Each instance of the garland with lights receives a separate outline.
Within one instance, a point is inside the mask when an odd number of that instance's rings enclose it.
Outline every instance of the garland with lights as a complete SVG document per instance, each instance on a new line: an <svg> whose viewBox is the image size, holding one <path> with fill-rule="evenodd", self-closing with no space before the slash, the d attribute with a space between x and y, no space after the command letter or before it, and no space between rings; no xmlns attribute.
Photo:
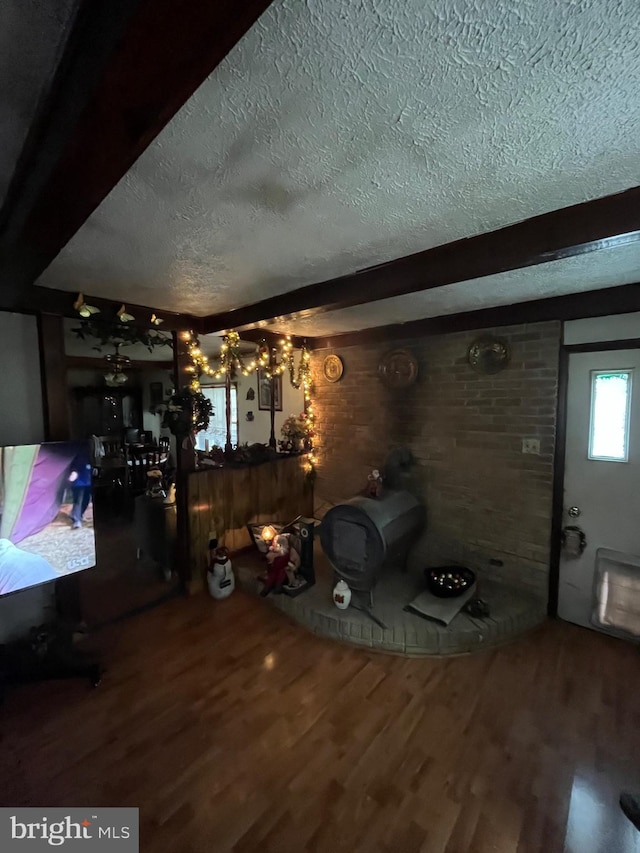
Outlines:
<svg viewBox="0 0 640 853"><path fill-rule="evenodd" d="M268 347L264 341L260 348L257 358L246 362L241 353L240 337L237 331L231 330L224 335L217 367L212 367L207 356L201 351L198 336L192 331L183 332L181 336L187 346L187 352L191 363L186 369L192 376L190 390L196 393L201 391L200 376L207 375L219 379L228 374L233 379L239 371L243 376L248 376L258 369L262 369L266 378L271 379L288 371L291 385L298 390L302 386L304 397L304 410L307 426L307 435L312 447L306 454L307 464L307 477L312 483L315 478L317 459L313 446L314 430L314 413L312 400L311 357L306 345L302 346L300 360L296 370L291 337L287 336L279 342L280 350L278 363L272 366Z"/></svg>
<svg viewBox="0 0 640 853"><path fill-rule="evenodd" d="M176 392L172 395L167 404L163 419L163 427L169 428L173 435L181 437L207 429L214 412L212 403L204 394L189 387Z"/></svg>
<svg viewBox="0 0 640 853"><path fill-rule="evenodd" d="M219 367L211 373L215 378L219 378L228 373L233 380L239 370L244 376L248 376L260 367L263 367L268 361L268 354L262 347L257 360L253 359L250 362L246 363L241 354L240 343L240 337L237 331L230 331L223 338L219 360Z"/></svg>
<svg viewBox="0 0 640 853"><path fill-rule="evenodd" d="M307 466L307 478L312 484L315 479L317 458L315 454L314 441L315 436L314 423L314 412L311 393L312 389L311 366L310 362L311 356L305 344L301 349L300 360L296 374L292 342L290 336L280 341L281 353L278 368L281 373L288 369L291 386L297 389L303 387L306 436L310 446L306 454Z"/></svg>
<svg viewBox="0 0 640 853"><path fill-rule="evenodd" d="M246 377L258 368L268 363L268 351L260 353L259 358L246 363L240 351L240 338L237 332L233 331L227 333L223 338L217 368L210 366L208 357L201 350L198 336L192 331L185 331L181 336L187 346L187 353L192 363L185 369L193 375L190 386L193 391L200 391L200 376L207 375L219 379L227 374L234 378L239 370Z"/></svg>
<svg viewBox="0 0 640 853"><path fill-rule="evenodd" d="M300 360L296 374L293 346L290 335L279 341L280 348L279 361L272 369L268 365L268 350L264 344L261 348L260 357L266 359L266 365L263 360L259 363L268 379L282 374L288 369L291 386L297 389L303 387L304 399L304 413L306 420L306 433L311 446L306 454L307 464L307 477L310 482L315 481L317 457L315 453L313 440L315 436L314 423L314 413L311 393L312 387L310 353L305 344L302 346Z"/></svg>

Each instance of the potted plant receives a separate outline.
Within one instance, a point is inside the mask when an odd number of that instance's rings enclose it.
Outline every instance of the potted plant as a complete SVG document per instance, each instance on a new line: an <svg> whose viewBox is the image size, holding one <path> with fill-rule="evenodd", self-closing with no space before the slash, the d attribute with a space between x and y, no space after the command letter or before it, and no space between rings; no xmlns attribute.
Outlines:
<svg viewBox="0 0 640 853"><path fill-rule="evenodd" d="M311 427L306 413L303 412L296 416L292 414L285 420L281 428L281 432L283 439L280 443L283 450L287 452L298 452L306 448L310 443L312 435Z"/></svg>

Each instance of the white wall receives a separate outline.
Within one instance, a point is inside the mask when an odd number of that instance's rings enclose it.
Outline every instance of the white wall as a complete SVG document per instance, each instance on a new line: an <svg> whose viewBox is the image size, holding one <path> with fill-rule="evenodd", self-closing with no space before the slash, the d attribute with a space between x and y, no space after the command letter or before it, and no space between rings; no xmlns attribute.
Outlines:
<svg viewBox="0 0 640 853"><path fill-rule="evenodd" d="M2 368L2 380L0 384L0 446L12 444L39 443L44 439L44 425L37 322L34 317L0 311L0 349ZM21 634L30 627L42 623L47 615L44 608L53 604L53 586L49 584L0 598L0 642Z"/></svg>
<svg viewBox="0 0 640 853"><path fill-rule="evenodd" d="M564 344L568 345L593 342L623 340L633 338L640 338L640 312L568 321L564 323Z"/></svg>

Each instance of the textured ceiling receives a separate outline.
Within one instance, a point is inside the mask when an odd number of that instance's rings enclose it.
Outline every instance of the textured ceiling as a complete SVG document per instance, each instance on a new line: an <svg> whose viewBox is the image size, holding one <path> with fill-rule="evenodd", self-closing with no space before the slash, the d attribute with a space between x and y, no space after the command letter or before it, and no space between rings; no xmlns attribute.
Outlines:
<svg viewBox="0 0 640 853"><path fill-rule="evenodd" d="M637 0L464 0L448 3L437 0L277 0L147 150L43 275L40 284L201 315L227 310L305 285L636 185L640 158L640 33ZM447 310L465 310L464 287L452 294ZM380 304L367 310L371 323L385 308Z"/></svg>
<svg viewBox="0 0 640 853"><path fill-rule="evenodd" d="M59 58L66 36L75 0L3 0L0 4L0 205L4 198L29 128L35 114L39 98L46 92Z"/></svg>
<svg viewBox="0 0 640 853"><path fill-rule="evenodd" d="M458 283L430 290L309 317L296 316L276 324L280 332L301 335L322 336L379 326L491 307L633 283L640 281L640 242L615 249L606 249L589 254Z"/></svg>

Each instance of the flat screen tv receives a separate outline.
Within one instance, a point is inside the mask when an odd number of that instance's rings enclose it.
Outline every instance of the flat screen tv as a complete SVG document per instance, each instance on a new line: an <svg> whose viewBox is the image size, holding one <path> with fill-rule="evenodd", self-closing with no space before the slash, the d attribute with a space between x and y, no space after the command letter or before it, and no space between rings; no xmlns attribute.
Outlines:
<svg viewBox="0 0 640 853"><path fill-rule="evenodd" d="M95 543L92 495L92 466L88 442L70 441L0 448L0 596L52 581L95 565Z"/></svg>

